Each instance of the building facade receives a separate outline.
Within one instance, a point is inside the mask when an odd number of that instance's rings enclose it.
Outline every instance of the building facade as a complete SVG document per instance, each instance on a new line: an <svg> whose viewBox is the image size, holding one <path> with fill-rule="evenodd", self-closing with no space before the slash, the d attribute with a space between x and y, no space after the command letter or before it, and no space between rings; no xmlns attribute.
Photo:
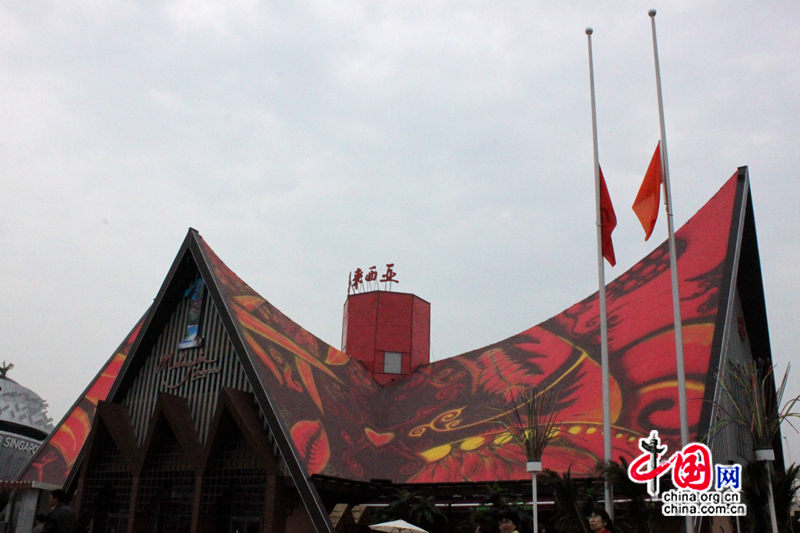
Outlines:
<svg viewBox="0 0 800 533"><path fill-rule="evenodd" d="M18 478L74 492L73 504L96 533L282 532L334 532L331 513L338 502L359 503L379 486L437 486L440 495L489 482L529 485L524 454L495 420L505 398L521 387L557 387L562 401L557 446L549 447L542 460L548 468L584 477L595 475L603 457L598 306L596 293L541 324L492 345L434 363L421 360L419 333L426 328L412 317L430 313L428 304L410 294L399 307L413 310L407 331L379 346L380 332L362 332L358 358L324 343L284 315L229 269L194 229L190 230L153 304ZM720 398L716 375L730 362L751 359L769 363L771 357L747 169L743 166L677 234L691 439L700 440L718 416L711 401ZM680 446L668 254L666 242L607 286L610 342L613 455L630 460L639 455L638 440L656 428L671 450ZM747 459L746 444L729 434L711 444L720 461ZM378 314L379 298L374 303L347 301L345 344L353 343L355 328L366 329L351 313L359 305ZM399 353L399 365L386 367L387 353ZM17 531L25 531L27 515L18 518ZM382 321L401 329L399 316Z"/></svg>
<svg viewBox="0 0 800 533"><path fill-rule="evenodd" d="M9 481L14 479L32 458L53 428L52 420L47 415L47 403L36 393L12 380L4 372L0 377L0 481Z"/></svg>

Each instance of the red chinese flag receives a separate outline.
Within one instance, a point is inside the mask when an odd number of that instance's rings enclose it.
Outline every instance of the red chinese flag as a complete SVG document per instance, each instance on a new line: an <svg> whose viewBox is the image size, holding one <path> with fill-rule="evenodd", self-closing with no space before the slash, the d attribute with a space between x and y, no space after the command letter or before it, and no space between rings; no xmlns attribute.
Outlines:
<svg viewBox="0 0 800 533"><path fill-rule="evenodd" d="M660 144L659 142L652 158L643 181L632 208L636 214L640 221L646 234L645 240L649 239L652 233L657 220L659 210L661 185L662 181L662 169L660 149Z"/></svg>
<svg viewBox="0 0 800 533"><path fill-rule="evenodd" d="M600 169L600 197L602 249L603 256L609 263L613 267L616 263L612 239L612 233L617 224L617 220L611 199L603 176L602 169Z"/></svg>

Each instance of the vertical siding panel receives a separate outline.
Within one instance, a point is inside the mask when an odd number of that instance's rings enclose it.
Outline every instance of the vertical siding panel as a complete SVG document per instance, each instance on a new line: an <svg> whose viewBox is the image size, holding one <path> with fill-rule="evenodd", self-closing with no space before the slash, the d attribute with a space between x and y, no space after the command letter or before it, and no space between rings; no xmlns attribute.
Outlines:
<svg viewBox="0 0 800 533"><path fill-rule="evenodd" d="M184 337L189 308L189 300L184 298L179 302L156 341L122 402L128 407L139 444L143 445L159 392L164 391L186 398L196 428L203 444L207 441L210 424L215 412L221 388L227 386L247 392L253 391L220 316L210 296L206 293L201 334L204 340L203 347L180 351L185 361L196 358L202 349L208 359L216 358L220 371L194 381L189 377L180 387L175 387L190 370L186 368L156 372L157 366L162 357L171 351L177 357L177 345ZM270 443L274 445L274 440L270 435ZM263 422L267 429L265 418Z"/></svg>
<svg viewBox="0 0 800 533"><path fill-rule="evenodd" d="M220 318L211 298L208 298L207 304L208 330L208 344L211 358L216 358L221 370L225 362L224 354L220 348L220 340L223 334ZM209 376L205 384L202 400L202 411L204 414L201 424L201 429L200 433L202 442L205 444L208 436L210 421L213 416L216 404L215 397L212 403L211 396L220 388L220 373L216 373Z"/></svg>

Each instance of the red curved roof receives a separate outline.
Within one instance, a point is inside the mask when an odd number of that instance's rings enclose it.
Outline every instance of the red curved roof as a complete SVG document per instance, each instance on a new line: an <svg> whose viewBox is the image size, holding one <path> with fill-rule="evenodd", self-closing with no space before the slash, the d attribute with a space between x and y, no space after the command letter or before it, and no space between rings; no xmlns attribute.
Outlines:
<svg viewBox="0 0 800 533"><path fill-rule="evenodd" d="M293 322L236 276L198 235L199 246L212 278L205 280L221 297L235 330L228 333L241 340L259 382L251 385L262 388L305 471L358 480L390 479L397 483L512 480L527 479L524 454L495 421L506 390L519 385L558 386L561 390L560 432L543 456L544 467L580 475L594 474L603 457L598 298L596 293L554 317L501 342L421 367L408 377L385 387L378 385L361 363L321 341ZM656 428L672 450L679 441L672 301L667 244L663 244L607 287L614 455L630 459L638 454L638 439ZM736 243L736 227L745 181L734 175L719 192L676 233L691 437L708 424L705 402L718 362L722 319ZM90 429L97 401L105 400L137 335L138 325L63 421L20 478L60 485L66 480Z"/></svg>
<svg viewBox="0 0 800 533"><path fill-rule="evenodd" d="M319 473L351 479L385 478L398 482L490 481L527 478L523 451L505 435L503 427L495 422L505 391L516 385L561 386L560 434L544 454L545 467L580 475L593 474L603 458L598 296L592 295L549 320L498 343L421 367L408 377L385 387L377 385L362 365L303 330L237 277L203 241L205 254L264 387L309 474ZM630 459L638 454L638 438L657 428L672 450L679 440L672 300L667 243L663 244L607 287L614 455ZM736 175L676 233L691 436L696 439L709 375L715 372L712 350L723 288L726 260L732 256L731 230L737 187Z"/></svg>

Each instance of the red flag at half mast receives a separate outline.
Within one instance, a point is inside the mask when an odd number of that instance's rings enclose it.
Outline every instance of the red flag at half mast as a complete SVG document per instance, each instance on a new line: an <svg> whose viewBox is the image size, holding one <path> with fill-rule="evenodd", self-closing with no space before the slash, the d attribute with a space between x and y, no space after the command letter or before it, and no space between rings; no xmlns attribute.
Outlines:
<svg viewBox="0 0 800 533"><path fill-rule="evenodd" d="M617 220L613 206L601 168L599 169L600 181L600 191L601 229L602 252L603 256L609 263L613 267L616 263L612 239L612 233L617 224Z"/></svg>
<svg viewBox="0 0 800 533"><path fill-rule="evenodd" d="M649 239L652 233L658 217L660 198L660 194L662 179L662 165L660 149L660 142L659 142L650 163L641 186L632 207L640 221L646 234L645 241Z"/></svg>

